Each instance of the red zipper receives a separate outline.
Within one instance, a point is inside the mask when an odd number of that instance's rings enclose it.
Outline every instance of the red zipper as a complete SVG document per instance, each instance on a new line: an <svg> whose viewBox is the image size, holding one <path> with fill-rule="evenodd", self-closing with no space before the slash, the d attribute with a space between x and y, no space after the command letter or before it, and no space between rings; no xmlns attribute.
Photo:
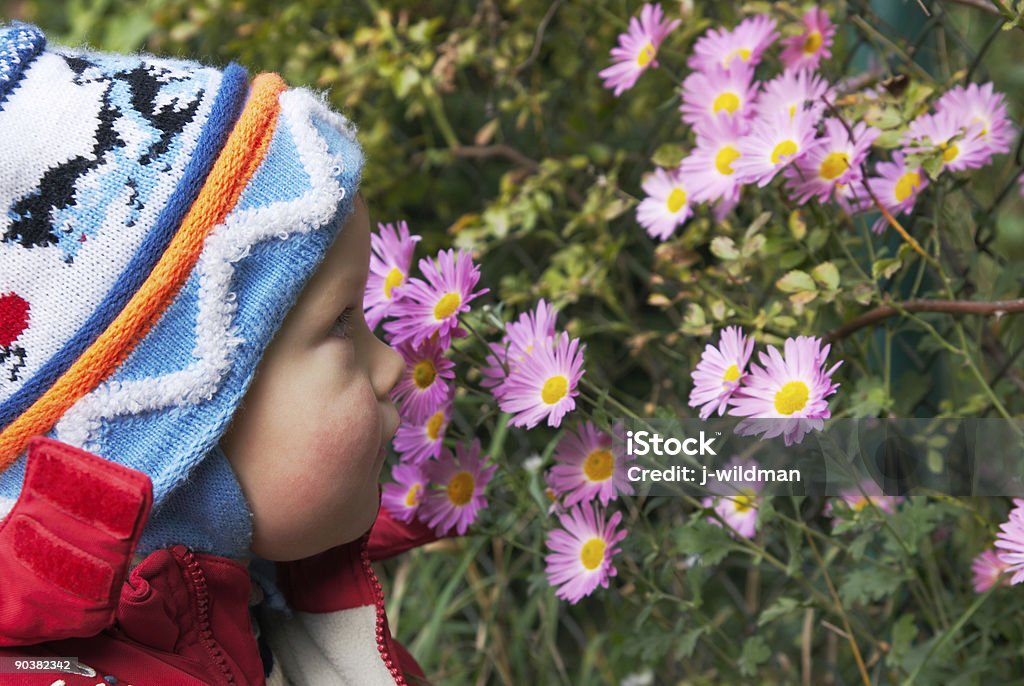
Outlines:
<svg viewBox="0 0 1024 686"><path fill-rule="evenodd" d="M198 561L190 549L184 548L181 554L186 563L186 567L195 593L198 613L198 628L201 641L211 658L218 666L227 684L235 684L236 681L222 649L213 635L209 618L209 593L204 573Z"/></svg>
<svg viewBox="0 0 1024 686"><path fill-rule="evenodd" d="M367 577L373 589L376 612L376 619L375 634L378 651L392 676L395 680L397 686L409 686L397 662L391 654L387 642L387 628L383 589L373 569L368 550L368 544L369 534L362 538L360 548L361 561Z"/></svg>

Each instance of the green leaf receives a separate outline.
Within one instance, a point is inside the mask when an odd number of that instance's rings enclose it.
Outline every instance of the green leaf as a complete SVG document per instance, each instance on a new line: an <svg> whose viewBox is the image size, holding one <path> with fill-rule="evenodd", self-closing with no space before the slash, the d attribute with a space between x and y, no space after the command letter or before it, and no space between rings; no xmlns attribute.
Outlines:
<svg viewBox="0 0 1024 686"><path fill-rule="evenodd" d="M904 581L904 574L895 570L878 566L871 566L850 571L840 586L838 592L844 604L863 603L868 603L880 600L895 592Z"/></svg>
<svg viewBox="0 0 1024 686"><path fill-rule="evenodd" d="M740 658L737 663L739 667L741 675L746 676L755 676L757 673L757 667L768 660L771 655L771 651L764 639L759 636L755 636L745 642Z"/></svg>
<svg viewBox="0 0 1024 686"><path fill-rule="evenodd" d="M713 566L722 560L728 553L732 543L728 535L723 528L701 519L696 519L676 532L676 542L680 552L687 555L698 555L701 560L701 564L705 566Z"/></svg>
<svg viewBox="0 0 1024 686"><path fill-rule="evenodd" d="M778 618L792 613L802 608L803 604L800 600L793 598L784 596L779 598L762 612L758 620L758 628Z"/></svg>
<svg viewBox="0 0 1024 686"><path fill-rule="evenodd" d="M740 257L740 253L735 244L732 238L724 236L718 236L711 241L710 249L713 254L720 259L725 260L733 260Z"/></svg>
<svg viewBox="0 0 1024 686"><path fill-rule="evenodd" d="M902 266L902 260L897 257L892 258L882 258L875 261L872 265L872 276L876 279L880 277L887 278L891 278Z"/></svg>
<svg viewBox="0 0 1024 686"><path fill-rule="evenodd" d="M800 270L792 270L776 281L776 286L784 292L793 293L803 291L817 291L813 278L805 272Z"/></svg>
<svg viewBox="0 0 1024 686"><path fill-rule="evenodd" d="M840 282L840 275L838 270L832 262L824 262L815 267L812 271L812 275L815 281L827 288L831 290L836 290Z"/></svg>
<svg viewBox="0 0 1024 686"><path fill-rule="evenodd" d="M666 143L661 145L657 148L652 156L651 160L655 165L665 168L677 168L688 152L682 145L671 143Z"/></svg>
<svg viewBox="0 0 1024 686"><path fill-rule="evenodd" d="M918 632L913 615L908 613L903 615L893 624L891 646L886 658L886 665L893 667L899 666L908 652Z"/></svg>
<svg viewBox="0 0 1024 686"><path fill-rule="evenodd" d="M674 654L677 659L681 659L691 656L695 649L700 637L709 631L711 627L705 626L700 626L683 634L678 638Z"/></svg>

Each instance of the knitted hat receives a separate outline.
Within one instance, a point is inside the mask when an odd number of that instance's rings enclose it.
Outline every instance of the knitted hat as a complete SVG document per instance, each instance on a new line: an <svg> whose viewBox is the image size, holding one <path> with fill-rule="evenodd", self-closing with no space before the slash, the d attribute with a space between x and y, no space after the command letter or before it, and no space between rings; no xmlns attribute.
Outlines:
<svg viewBox="0 0 1024 686"><path fill-rule="evenodd" d="M45 37L34 26L16 24L0 28L0 325L0 519L20 493L28 438L42 433L150 475L154 491L154 508L140 544L141 553L178 542L224 555L244 555L251 536L251 516L233 473L217 445L251 380L265 347L352 209L363 159L353 126L309 90L288 89L277 74L261 74L250 82L244 69L233 63L222 71L193 62L142 55L114 55L45 45Z"/></svg>

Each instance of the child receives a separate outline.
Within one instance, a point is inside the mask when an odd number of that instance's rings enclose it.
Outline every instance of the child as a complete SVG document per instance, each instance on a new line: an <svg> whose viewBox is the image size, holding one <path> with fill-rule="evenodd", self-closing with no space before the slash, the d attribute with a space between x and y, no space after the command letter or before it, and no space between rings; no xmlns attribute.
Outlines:
<svg viewBox="0 0 1024 686"><path fill-rule="evenodd" d="M48 46L38 28L16 23L0 31L0 371L0 684L404 684L423 673L390 635L372 562L432 539L426 526L400 524L378 509L380 465L399 420L388 394L402 370L402 359L368 330L361 309L369 258L369 218L357 192L363 159L352 125L305 89L290 89L273 73L250 78L235 63L221 71L188 61L105 54Z"/></svg>

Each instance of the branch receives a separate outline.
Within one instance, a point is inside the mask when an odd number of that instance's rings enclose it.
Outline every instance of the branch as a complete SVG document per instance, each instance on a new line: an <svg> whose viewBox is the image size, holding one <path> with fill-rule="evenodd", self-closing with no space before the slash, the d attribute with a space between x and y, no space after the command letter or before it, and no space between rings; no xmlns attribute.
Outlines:
<svg viewBox="0 0 1024 686"><path fill-rule="evenodd" d="M860 329L874 324L882 320L904 312L934 312L956 314L970 314L1002 316L1006 314L1024 313L1024 298L1015 300L982 302L973 301L914 299L900 303L898 307L890 305L882 305L861 315L826 335L825 342L833 342L849 336Z"/></svg>
<svg viewBox="0 0 1024 686"><path fill-rule="evenodd" d="M1000 10L990 2L987 0L944 0L946 1L980 10L1004 19L1006 18Z"/></svg>
<svg viewBox="0 0 1024 686"><path fill-rule="evenodd" d="M495 144L493 145L483 145L459 146L454 148L450 151L454 157L461 158L486 159L496 157L503 157L531 171L539 170L539 164L511 146L503 144Z"/></svg>

